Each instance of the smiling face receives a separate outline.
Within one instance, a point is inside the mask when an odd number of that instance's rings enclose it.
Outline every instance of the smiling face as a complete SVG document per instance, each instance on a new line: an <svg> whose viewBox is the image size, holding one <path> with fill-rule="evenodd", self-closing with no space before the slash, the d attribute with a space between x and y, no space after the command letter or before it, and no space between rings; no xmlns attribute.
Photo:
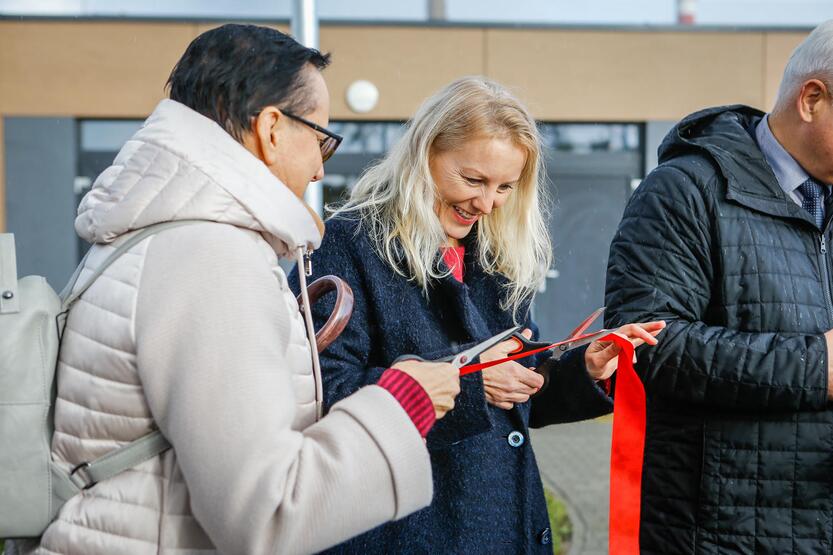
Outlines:
<svg viewBox="0 0 833 555"><path fill-rule="evenodd" d="M461 240L467 236L476 222L504 204L517 186L528 158L525 150L507 138L476 138L467 141L458 148L444 151L432 151L429 164L432 177L437 187L438 196L434 209L446 234L449 246L458 246Z"/></svg>

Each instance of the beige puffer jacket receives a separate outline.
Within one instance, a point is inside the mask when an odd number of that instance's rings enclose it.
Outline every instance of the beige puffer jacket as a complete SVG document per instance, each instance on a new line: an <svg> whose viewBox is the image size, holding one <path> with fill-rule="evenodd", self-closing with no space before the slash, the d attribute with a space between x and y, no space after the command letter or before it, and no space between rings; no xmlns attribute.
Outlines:
<svg viewBox="0 0 833 555"><path fill-rule="evenodd" d="M320 244L320 233L306 206L285 187L261 163L212 121L173 101L164 100L97 181L80 206L75 228L83 238L95 244L79 283L131 232L158 222L193 218L207 222L170 229L143 241L110 267L71 310L60 354L53 454L67 468L100 456L159 427L174 448L69 500L45 534L35 552L72 555L312 553L429 504L432 492L430 463L423 441L399 403L384 389L370 385L335 406L325 418L315 422L315 385L304 323L276 257Z"/></svg>

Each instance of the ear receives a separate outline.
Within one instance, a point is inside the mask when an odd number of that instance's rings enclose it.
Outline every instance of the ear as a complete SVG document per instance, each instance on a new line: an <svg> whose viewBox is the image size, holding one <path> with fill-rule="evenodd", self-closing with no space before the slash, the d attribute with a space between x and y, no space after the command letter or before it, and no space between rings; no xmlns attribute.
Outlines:
<svg viewBox="0 0 833 555"><path fill-rule="evenodd" d="M799 117L806 123L810 123L817 117L820 110L824 109L826 103L828 103L830 96L830 92L827 87L821 80L815 79L810 79L803 84L796 100Z"/></svg>
<svg viewBox="0 0 833 555"><path fill-rule="evenodd" d="M253 125L253 134L264 163L268 166L274 165L277 160L277 150L278 140L277 133L279 125L284 116L274 105L263 109L258 115Z"/></svg>

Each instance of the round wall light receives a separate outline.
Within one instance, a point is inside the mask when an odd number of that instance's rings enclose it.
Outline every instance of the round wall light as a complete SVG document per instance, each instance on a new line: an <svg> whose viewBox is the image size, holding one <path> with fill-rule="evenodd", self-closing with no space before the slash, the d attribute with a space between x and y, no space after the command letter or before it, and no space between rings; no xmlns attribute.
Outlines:
<svg viewBox="0 0 833 555"><path fill-rule="evenodd" d="M346 92L346 101L349 108L356 113L365 113L369 112L375 108L378 102L379 96L378 88L371 82L366 80L357 80L349 85Z"/></svg>

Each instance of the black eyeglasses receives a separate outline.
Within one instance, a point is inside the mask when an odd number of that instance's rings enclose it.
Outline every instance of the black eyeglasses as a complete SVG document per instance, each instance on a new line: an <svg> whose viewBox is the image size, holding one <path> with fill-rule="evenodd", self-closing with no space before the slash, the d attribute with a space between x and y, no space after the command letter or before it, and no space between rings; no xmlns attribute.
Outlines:
<svg viewBox="0 0 833 555"><path fill-rule="evenodd" d="M322 163L327 161L335 152L343 140L343 137L306 119L286 111L281 110L282 114L307 126L318 132L323 133L326 137L318 140L322 158ZM257 117L260 113L260 111L252 113L252 117Z"/></svg>
<svg viewBox="0 0 833 555"><path fill-rule="evenodd" d="M319 139L319 145L321 152L322 162L326 162L335 152L343 140L343 137L306 119L291 113L285 111L281 111L284 115L305 125L327 136L323 139Z"/></svg>

